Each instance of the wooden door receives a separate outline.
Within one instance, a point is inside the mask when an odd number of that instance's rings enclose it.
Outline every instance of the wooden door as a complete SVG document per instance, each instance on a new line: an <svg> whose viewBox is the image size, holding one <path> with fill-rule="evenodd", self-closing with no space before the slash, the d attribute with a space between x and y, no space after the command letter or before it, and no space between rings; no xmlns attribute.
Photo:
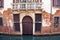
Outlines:
<svg viewBox="0 0 60 40"><path fill-rule="evenodd" d="M22 21L23 33L24 34L33 34L33 21L31 17L29 16L25 16Z"/></svg>

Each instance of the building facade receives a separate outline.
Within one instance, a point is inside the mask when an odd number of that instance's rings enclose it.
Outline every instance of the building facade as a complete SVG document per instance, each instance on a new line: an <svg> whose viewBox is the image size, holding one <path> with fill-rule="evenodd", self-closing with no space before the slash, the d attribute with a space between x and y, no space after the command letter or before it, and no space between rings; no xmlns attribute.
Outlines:
<svg viewBox="0 0 60 40"><path fill-rule="evenodd" d="M21 35L26 34L39 35L52 34L59 34L60 32L60 21L59 23L60 17L60 0L0 0L0 33L10 34Z"/></svg>

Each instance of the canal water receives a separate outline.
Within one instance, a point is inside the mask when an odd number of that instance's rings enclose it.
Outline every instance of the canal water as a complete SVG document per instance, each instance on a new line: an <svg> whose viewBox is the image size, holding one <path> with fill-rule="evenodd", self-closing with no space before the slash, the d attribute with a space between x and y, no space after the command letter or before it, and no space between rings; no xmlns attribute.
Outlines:
<svg viewBox="0 0 60 40"><path fill-rule="evenodd" d="M0 40L60 40L60 36L59 35L57 36L31 36L27 35L23 36L12 36L4 35L0 35Z"/></svg>

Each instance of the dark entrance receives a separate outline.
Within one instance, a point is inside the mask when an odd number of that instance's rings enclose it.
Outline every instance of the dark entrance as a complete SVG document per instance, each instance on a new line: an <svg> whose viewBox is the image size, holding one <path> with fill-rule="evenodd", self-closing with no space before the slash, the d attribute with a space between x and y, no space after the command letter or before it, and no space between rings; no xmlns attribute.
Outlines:
<svg viewBox="0 0 60 40"><path fill-rule="evenodd" d="M20 32L20 15L18 14L13 14L14 24L14 29L16 32Z"/></svg>
<svg viewBox="0 0 60 40"><path fill-rule="evenodd" d="M29 16L25 16L22 21L23 32L23 36L24 34L27 35L25 34L32 35L33 33L33 21L31 17Z"/></svg>

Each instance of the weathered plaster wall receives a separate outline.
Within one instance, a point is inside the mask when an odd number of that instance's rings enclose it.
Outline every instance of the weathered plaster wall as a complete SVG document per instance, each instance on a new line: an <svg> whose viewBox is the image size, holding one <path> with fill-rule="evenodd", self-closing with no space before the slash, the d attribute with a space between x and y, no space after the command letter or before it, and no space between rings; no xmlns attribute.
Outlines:
<svg viewBox="0 0 60 40"><path fill-rule="evenodd" d="M54 28L53 23L54 23L54 16L60 16L60 10L58 10L54 14L49 14L49 13L47 13L46 11L44 11L41 13L42 14L42 20L44 20L42 21L42 29L41 29L42 31L41 31L42 33L50 33L50 32L60 32L60 27ZM12 10L10 8L8 9L2 13L0 13L0 17L2 17L3 18L3 27L0 27L0 31L4 32L14 34L15 32L14 32L14 28L13 28L13 15L14 13L12 13ZM21 19L20 22L21 23L20 26L21 26L21 33L20 34L22 34L22 20L24 16L28 15L32 17L33 20L33 23L35 23L34 19L35 20L35 13L34 12L31 12L28 14L27 13L19 13L20 14L20 18ZM52 20L50 20L50 15L52 17ZM34 32L35 31L35 29L33 29L33 33L36 33ZM35 27L35 24L33 24L33 27ZM9 29L10 29L10 32L9 32ZM19 34L19 32L16 33ZM51 21L52 21L52 22ZM51 23L52 23L52 24ZM45 25L44 25L45 24Z"/></svg>
<svg viewBox="0 0 60 40"><path fill-rule="evenodd" d="M42 18L43 20L42 20L42 33L50 33L50 32L60 32L60 27L57 28L54 28L53 23L54 23L54 16L60 16L60 9L59 8L54 8L54 7L52 7L52 14L50 14L51 13L51 3L50 2L51 2L51 0L43 0L42 8L43 8L42 15L44 16ZM3 18L3 27L0 27L0 31L6 32L9 33L9 29L10 29L10 33L14 34L15 33L13 28L13 14L11 8L12 8L11 2L12 3L12 0L4 0L4 8L3 9L0 9L0 17L2 17ZM21 18L20 22L22 22L22 19L25 15L28 15L31 16L33 20L33 23L35 23L34 19L35 20L35 16L34 16L34 13L29 13L29 14L26 14L26 13L21 13L20 18ZM52 20L50 19L50 16L52 15ZM35 24L33 24L33 27L35 26ZM21 25L21 28L22 28L22 24L20 24ZM33 33L34 33L34 29L33 29ZM18 34L19 32L16 33ZM3 30L3 29L5 29ZM22 33L22 31L21 32ZM48 5L49 5L49 6ZM51 23L52 23L52 24ZM22 30L22 29L21 30Z"/></svg>

